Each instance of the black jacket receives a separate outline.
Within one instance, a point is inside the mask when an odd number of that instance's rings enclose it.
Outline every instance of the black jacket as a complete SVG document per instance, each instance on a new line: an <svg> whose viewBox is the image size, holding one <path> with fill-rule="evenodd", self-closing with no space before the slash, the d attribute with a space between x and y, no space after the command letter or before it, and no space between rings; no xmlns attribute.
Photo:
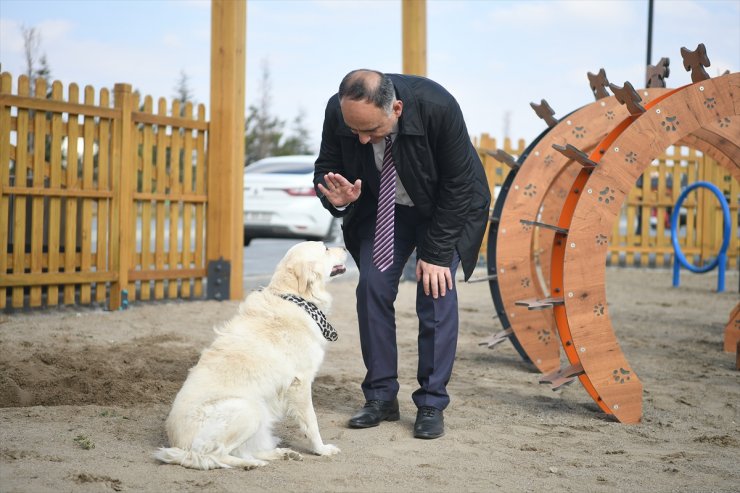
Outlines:
<svg viewBox="0 0 740 493"><path fill-rule="evenodd" d="M470 277L476 265L489 213L490 193L484 169L468 134L462 113L456 100L440 85L426 78L405 75L389 74L395 87L397 99L403 101L403 110L399 122L399 133L393 144L392 151L398 175L418 212L429 221L426 236L417 247L417 253L422 260L437 265L446 266L450 264L455 248L459 253L466 280ZM376 213L379 184L379 174L374 161L372 144L361 144L344 122L336 93L328 102L325 114L321 146L315 168L314 183L323 183L323 176L329 172L339 173L351 182L359 178L362 182L361 194L358 200L342 211L337 210L316 190L324 206L336 217L342 217L345 244L355 261L359 264L359 247L358 226L373 220Z"/></svg>

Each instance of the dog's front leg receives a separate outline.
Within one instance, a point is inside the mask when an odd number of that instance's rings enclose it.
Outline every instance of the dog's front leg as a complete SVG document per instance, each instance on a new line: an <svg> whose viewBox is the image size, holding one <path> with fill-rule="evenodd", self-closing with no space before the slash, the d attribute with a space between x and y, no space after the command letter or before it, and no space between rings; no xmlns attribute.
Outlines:
<svg viewBox="0 0 740 493"><path fill-rule="evenodd" d="M311 444L312 450L318 455L333 455L340 452L339 448L331 444L324 444L320 435L318 424L312 401L312 392L310 383L308 383L296 378L288 391L288 402L290 409L290 413L294 415L297 422Z"/></svg>

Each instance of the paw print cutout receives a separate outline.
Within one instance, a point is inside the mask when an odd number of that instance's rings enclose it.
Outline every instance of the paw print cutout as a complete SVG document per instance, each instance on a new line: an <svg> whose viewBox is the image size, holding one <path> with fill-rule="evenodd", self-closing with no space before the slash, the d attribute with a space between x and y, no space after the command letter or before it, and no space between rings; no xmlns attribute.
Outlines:
<svg viewBox="0 0 740 493"><path fill-rule="evenodd" d="M614 381L624 385L625 382L630 380L631 371L625 369L621 367L618 369L613 370L613 377Z"/></svg>
<svg viewBox="0 0 740 493"><path fill-rule="evenodd" d="M626 154L625 158L625 162L631 164L635 163L637 159L637 155L635 152L631 151Z"/></svg>
<svg viewBox="0 0 740 493"><path fill-rule="evenodd" d="M716 99L707 97L704 101L704 104L707 109L714 109L716 105Z"/></svg>
<svg viewBox="0 0 740 493"><path fill-rule="evenodd" d="M524 188L524 192L523 192L525 196L531 197L535 196L537 192L536 189L536 185L530 183L526 186Z"/></svg>
<svg viewBox="0 0 740 493"><path fill-rule="evenodd" d="M531 224L519 223L522 225L522 229L524 232L528 232L532 230L533 226Z"/></svg>
<svg viewBox="0 0 740 493"><path fill-rule="evenodd" d="M606 244L608 239L606 235L600 234L599 234L595 237L597 245L604 245Z"/></svg>
<svg viewBox="0 0 740 493"><path fill-rule="evenodd" d="M526 288L530 286L530 279L527 277L526 277L521 280L521 286Z"/></svg>
<svg viewBox="0 0 740 493"><path fill-rule="evenodd" d="M549 154L545 156L544 161L545 166L550 166L554 161L552 154Z"/></svg>
<svg viewBox="0 0 740 493"><path fill-rule="evenodd" d="M610 110L608 111L607 111L605 115L607 119L608 120L612 120L615 118L615 114L614 111Z"/></svg>
<svg viewBox="0 0 740 493"><path fill-rule="evenodd" d="M576 139L580 139L584 137L584 136L587 132L584 126L577 126L573 129L572 133L575 137Z"/></svg>
<svg viewBox="0 0 740 493"><path fill-rule="evenodd" d="M601 202L603 201L607 204L611 203L610 202L615 200L615 198L613 194L615 190L607 186L602 190L599 193L598 201Z"/></svg>
<svg viewBox="0 0 740 493"><path fill-rule="evenodd" d="M718 121L719 125L721 128L725 128L728 127L731 123L731 119L728 117L724 117Z"/></svg>
<svg viewBox="0 0 740 493"><path fill-rule="evenodd" d="M678 126L680 122L678 121L676 116L671 116L673 117L665 117L665 119L661 123L665 131L670 132L676 131Z"/></svg>
<svg viewBox="0 0 740 493"><path fill-rule="evenodd" d="M597 303L599 304L594 305L593 310L594 314L599 317L604 315L605 306L601 303Z"/></svg>
<svg viewBox="0 0 740 493"><path fill-rule="evenodd" d="M541 329L537 331L538 340L539 340L546 345L550 342L551 336L551 331L550 331L546 329Z"/></svg>

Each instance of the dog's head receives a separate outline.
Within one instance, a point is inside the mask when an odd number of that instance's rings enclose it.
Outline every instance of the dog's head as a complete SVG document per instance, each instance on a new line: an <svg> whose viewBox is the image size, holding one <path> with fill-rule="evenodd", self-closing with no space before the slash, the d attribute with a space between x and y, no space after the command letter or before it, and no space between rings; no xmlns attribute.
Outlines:
<svg viewBox="0 0 740 493"><path fill-rule="evenodd" d="M269 286L271 290L280 293L293 293L306 299L319 301L326 298L325 284L332 277L343 273L347 270L344 264L347 257L346 249L339 247L329 248L321 242L302 242L291 247L277 266Z"/></svg>

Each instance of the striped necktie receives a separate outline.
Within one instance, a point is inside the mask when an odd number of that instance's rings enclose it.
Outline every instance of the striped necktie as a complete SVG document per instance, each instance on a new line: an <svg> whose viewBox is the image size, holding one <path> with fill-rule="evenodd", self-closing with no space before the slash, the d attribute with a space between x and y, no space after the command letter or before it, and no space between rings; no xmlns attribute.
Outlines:
<svg viewBox="0 0 740 493"><path fill-rule="evenodd" d="M373 262L381 273L386 270L393 264L394 221L395 209L395 196L396 172L391 150L392 141L389 135L385 139L385 147L383 163L380 180L380 189L378 203L373 253Z"/></svg>

